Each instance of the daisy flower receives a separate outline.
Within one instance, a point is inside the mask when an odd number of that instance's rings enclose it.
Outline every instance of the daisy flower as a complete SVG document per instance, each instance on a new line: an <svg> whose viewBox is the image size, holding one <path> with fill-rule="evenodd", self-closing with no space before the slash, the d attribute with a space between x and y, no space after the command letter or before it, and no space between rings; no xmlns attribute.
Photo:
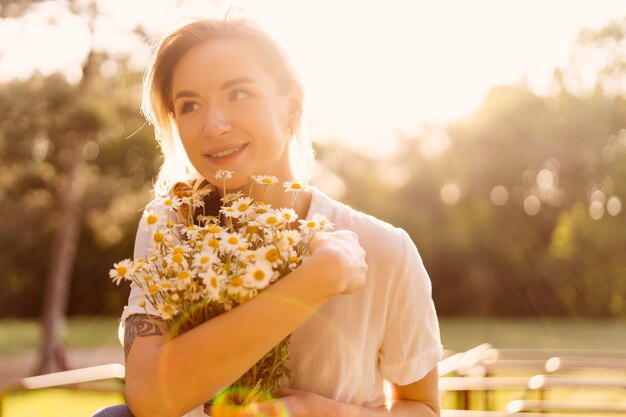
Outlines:
<svg viewBox="0 0 626 417"><path fill-rule="evenodd" d="M298 219L298 216L294 210L290 208L282 208L277 211L277 214L281 217L288 223L290 223Z"/></svg>
<svg viewBox="0 0 626 417"><path fill-rule="evenodd" d="M262 260L255 263L250 267L247 270L243 278L246 286L257 289L263 289L269 285L270 281L274 274L271 263Z"/></svg>
<svg viewBox="0 0 626 417"><path fill-rule="evenodd" d="M176 210L181 206L182 202L181 198L175 197L171 197L169 198L165 198L160 201L161 204L165 207L169 209Z"/></svg>
<svg viewBox="0 0 626 417"><path fill-rule="evenodd" d="M272 227L270 228L276 227L280 225L284 222L283 218L274 210L270 210L257 216L254 221L254 224L264 227Z"/></svg>
<svg viewBox="0 0 626 417"><path fill-rule="evenodd" d="M269 262L272 266L276 267L279 266L282 260L281 258L281 254L277 248L273 246L265 246L256 250L257 255L257 259L262 260Z"/></svg>
<svg viewBox="0 0 626 417"><path fill-rule="evenodd" d="M160 227L164 224L166 220L166 216L162 213L151 209L144 212L144 214L142 218L142 222L144 229L151 230L156 229Z"/></svg>
<svg viewBox="0 0 626 417"><path fill-rule="evenodd" d="M278 243L282 246L283 245L288 247L292 247L297 245L302 239L302 235L298 231L294 230L287 230L281 231L277 234L277 239Z"/></svg>
<svg viewBox="0 0 626 417"><path fill-rule="evenodd" d="M311 219L305 220L299 220L300 225L301 223L300 229L304 231L306 230L313 231L320 229L326 230L332 228L333 224L326 219L326 217L316 212Z"/></svg>
<svg viewBox="0 0 626 417"><path fill-rule="evenodd" d="M182 228L181 232L185 235L186 235L187 239L192 240L196 240L201 230L199 227L192 224Z"/></svg>
<svg viewBox="0 0 626 417"><path fill-rule="evenodd" d="M236 200L231 206L233 210L239 214L239 216L243 215L247 215L252 212L253 208L253 200L248 197L243 197Z"/></svg>
<svg viewBox="0 0 626 417"><path fill-rule="evenodd" d="M220 209L220 213L224 214L227 217L235 217L235 218L240 216L240 213L237 212L234 207L230 206L222 206Z"/></svg>
<svg viewBox="0 0 626 417"><path fill-rule="evenodd" d="M299 259L296 252L294 251L292 251L288 259L288 265L290 269L294 269L296 268L299 261Z"/></svg>
<svg viewBox="0 0 626 417"><path fill-rule="evenodd" d="M244 283L243 278L239 275L235 275L228 280L227 292L232 295L240 294L242 293L244 289L243 284Z"/></svg>
<svg viewBox="0 0 626 417"><path fill-rule="evenodd" d="M198 268L202 270L206 270L211 267L212 264L219 262L219 259L213 251L205 251L207 250L201 252L194 255L192 264L194 268Z"/></svg>
<svg viewBox="0 0 626 417"><path fill-rule="evenodd" d="M244 194L240 191L235 192L237 193L228 193L223 196L221 200L222 200L223 204L227 204L232 202L240 198L244 197Z"/></svg>
<svg viewBox="0 0 626 417"><path fill-rule="evenodd" d="M272 185L278 182L278 178L276 176L270 175L253 175L252 178L257 184L264 185Z"/></svg>
<svg viewBox="0 0 626 417"><path fill-rule="evenodd" d="M176 308L170 304L168 303L164 303L157 306L157 310L162 319L167 320L171 319L177 312Z"/></svg>
<svg viewBox="0 0 626 417"><path fill-rule="evenodd" d="M226 170L218 169L215 175L215 178L218 179L231 179L234 172Z"/></svg>
<svg viewBox="0 0 626 417"><path fill-rule="evenodd" d="M225 248L232 251L240 251L240 246L247 246L247 240L242 236L236 233L229 233L224 235L222 242Z"/></svg>
<svg viewBox="0 0 626 417"><path fill-rule="evenodd" d="M202 282L204 286L207 295L209 299L214 300L219 300L220 291L222 286L222 279L219 275L212 271L206 272L208 273L201 274Z"/></svg>
<svg viewBox="0 0 626 417"><path fill-rule="evenodd" d="M303 182L295 181L290 181L288 182L284 182L283 185L285 192L291 192L298 193L303 190L305 185Z"/></svg>
<svg viewBox="0 0 626 417"><path fill-rule="evenodd" d="M132 275L134 271L133 262L129 259L125 259L113 265L113 269L109 270L109 276L117 286L123 279L130 280L132 279Z"/></svg>

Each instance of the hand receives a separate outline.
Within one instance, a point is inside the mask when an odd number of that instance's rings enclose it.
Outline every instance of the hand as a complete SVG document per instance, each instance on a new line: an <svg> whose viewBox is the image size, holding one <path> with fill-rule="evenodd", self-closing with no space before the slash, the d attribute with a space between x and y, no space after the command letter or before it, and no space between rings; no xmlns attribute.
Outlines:
<svg viewBox="0 0 626 417"><path fill-rule="evenodd" d="M237 415L236 417L321 417L333 417L339 414L335 408L339 404L334 401L322 396L308 392L289 389L284 389L279 392L279 398L273 400L250 404L246 409L248 414Z"/></svg>
<svg viewBox="0 0 626 417"><path fill-rule="evenodd" d="M359 244L357 235L354 232L345 230L330 232L317 232L309 245L311 258L320 259L321 271L322 276L328 278L331 286L335 289L337 294L352 294L364 286L366 282L367 265L365 261L365 251Z"/></svg>

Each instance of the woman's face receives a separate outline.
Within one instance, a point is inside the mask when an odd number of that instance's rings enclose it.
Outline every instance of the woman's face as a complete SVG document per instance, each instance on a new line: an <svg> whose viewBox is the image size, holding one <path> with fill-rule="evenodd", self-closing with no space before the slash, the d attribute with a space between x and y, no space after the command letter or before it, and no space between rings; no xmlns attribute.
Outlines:
<svg viewBox="0 0 626 417"><path fill-rule="evenodd" d="M227 181L227 188L235 189L248 185L250 175L275 175L282 180L293 179L289 162L289 132L294 120L293 115L299 114L297 93L280 93L273 78L262 68L254 51L247 42L236 40L213 40L190 49L175 66L172 76L172 97L178 131L189 160L200 174L216 186L221 186L223 181L214 179L215 172L219 169L234 171L233 178Z"/></svg>

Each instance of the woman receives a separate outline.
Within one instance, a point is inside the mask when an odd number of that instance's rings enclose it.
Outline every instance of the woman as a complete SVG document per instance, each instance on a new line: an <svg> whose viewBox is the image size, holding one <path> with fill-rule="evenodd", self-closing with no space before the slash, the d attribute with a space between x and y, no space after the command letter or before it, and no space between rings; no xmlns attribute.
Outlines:
<svg viewBox="0 0 626 417"><path fill-rule="evenodd" d="M293 416L364 416L386 414L397 416L434 416L439 414L436 364L442 353L436 316L430 293L430 282L417 251L406 232L335 201L312 186L298 196L295 209L300 219L320 212L336 225L333 232L320 232L310 246L310 257L297 269L248 302L169 341L165 322L149 318L139 305L143 295L134 287L120 323L126 354L126 392L129 408L136 417L179 416L190 412L202 416L203 404L239 377L278 342L292 332L289 366L294 375L277 400L257 404L244 411L253 416L258 409L266 415L278 415L281 405ZM155 188L157 194L166 195L178 181L205 180L221 186L213 176L219 168L235 172L226 183L227 190L248 192L251 174L274 175L284 182L296 179L296 171L308 165L312 149L299 133L303 99L302 88L285 56L269 36L248 20L197 20L164 37L157 47L145 79L143 110L154 127L165 157ZM264 200L274 207L289 207L291 198L278 187L272 187ZM149 238L140 227L135 246L135 258L145 256ZM389 411L384 407L383 378L393 385L393 403Z"/></svg>

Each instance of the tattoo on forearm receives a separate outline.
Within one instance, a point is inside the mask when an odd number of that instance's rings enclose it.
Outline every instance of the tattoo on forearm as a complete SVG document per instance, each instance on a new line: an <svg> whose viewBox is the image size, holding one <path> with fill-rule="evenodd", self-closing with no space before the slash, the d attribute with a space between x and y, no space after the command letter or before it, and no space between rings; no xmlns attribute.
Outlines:
<svg viewBox="0 0 626 417"><path fill-rule="evenodd" d="M129 316L126 322L124 338L124 346L125 358L127 358L131 347L136 337L152 336L157 335L163 335L160 328L156 325L155 320L156 318L141 314Z"/></svg>

